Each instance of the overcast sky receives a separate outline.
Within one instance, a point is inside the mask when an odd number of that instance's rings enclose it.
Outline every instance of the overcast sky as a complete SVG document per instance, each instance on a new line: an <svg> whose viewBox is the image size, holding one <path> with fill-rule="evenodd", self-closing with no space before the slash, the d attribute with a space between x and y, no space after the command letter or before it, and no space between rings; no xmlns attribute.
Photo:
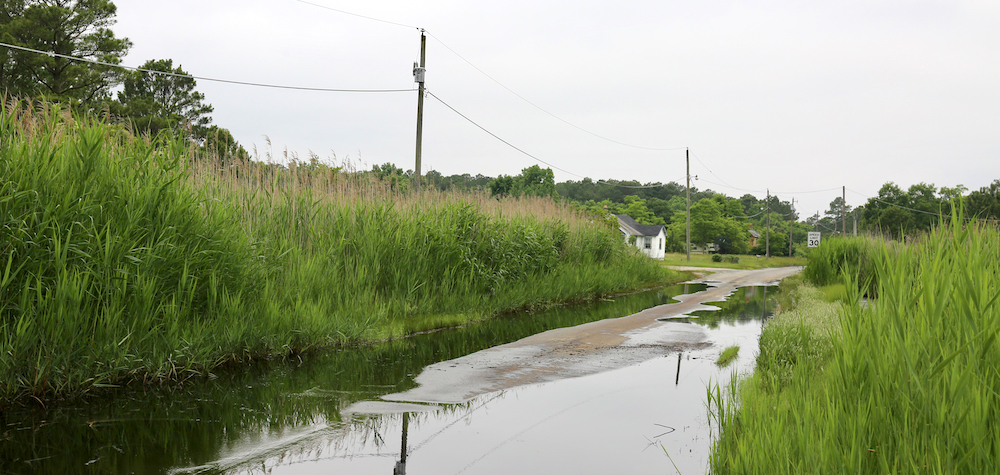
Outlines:
<svg viewBox="0 0 1000 475"><path fill-rule="evenodd" d="M411 65L419 58L420 28L427 29L427 89L482 127L555 167L556 181L609 178L684 183L684 147L690 147L693 185L738 197L748 192L762 198L767 190L795 203L803 218L826 209L846 185L848 205L861 205L889 180L905 188L920 182L977 189L1000 177L1000 3L993 0L687 1L656 0L456 1L308 0L316 4L386 21L372 20L292 0L116 0L118 23L112 29L135 43L123 64L135 67L150 59L172 59L192 75L291 86L354 89L415 89ZM350 160L364 168L387 162L413 169L417 92L353 93L290 91L199 81L197 87L214 107L213 123L228 129L250 151L283 163L285 151L306 160L311 151L327 162ZM513 175L538 162L483 132L431 96L425 100L422 170L451 174Z"/></svg>

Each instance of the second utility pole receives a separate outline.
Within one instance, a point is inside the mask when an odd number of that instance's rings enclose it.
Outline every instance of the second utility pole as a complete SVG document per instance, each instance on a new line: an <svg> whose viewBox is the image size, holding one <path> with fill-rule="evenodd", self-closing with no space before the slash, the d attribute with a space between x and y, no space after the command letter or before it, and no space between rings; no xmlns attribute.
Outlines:
<svg viewBox="0 0 1000 475"><path fill-rule="evenodd" d="M686 250L687 262L690 262L691 242L690 213L690 172L689 149L686 149L686 169L687 173L686 204Z"/></svg>
<svg viewBox="0 0 1000 475"><path fill-rule="evenodd" d="M425 31L421 28L421 46L419 67L415 63L413 73L414 79L418 84L418 98L417 111L416 134L415 169L415 180L414 182L416 191L420 191L422 140L422 124L423 108L425 85L424 87L425 75L426 40Z"/></svg>

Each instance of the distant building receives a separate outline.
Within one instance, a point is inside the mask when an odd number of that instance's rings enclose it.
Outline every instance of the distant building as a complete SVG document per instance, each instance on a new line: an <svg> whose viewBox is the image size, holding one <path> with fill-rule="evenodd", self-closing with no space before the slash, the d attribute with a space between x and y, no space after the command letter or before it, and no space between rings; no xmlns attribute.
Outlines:
<svg viewBox="0 0 1000 475"><path fill-rule="evenodd" d="M667 236L665 225L645 225L639 224L629 216L624 214L615 215L619 223L619 229L623 236L626 243L630 243L634 245L645 255L651 258L664 260L665 243ZM634 243L632 239L634 236Z"/></svg>
<svg viewBox="0 0 1000 475"><path fill-rule="evenodd" d="M760 236L760 233L753 229L753 225L751 223L750 226L749 230L750 238L750 247L752 248L756 246L757 245L757 241Z"/></svg>

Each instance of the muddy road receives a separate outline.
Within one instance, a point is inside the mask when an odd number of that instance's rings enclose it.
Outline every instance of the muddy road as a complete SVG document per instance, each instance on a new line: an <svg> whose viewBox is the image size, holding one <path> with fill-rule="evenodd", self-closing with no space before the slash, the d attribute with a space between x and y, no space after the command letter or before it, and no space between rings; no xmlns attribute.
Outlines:
<svg viewBox="0 0 1000 475"><path fill-rule="evenodd" d="M577 326L546 331L520 340L426 367L416 378L419 387L404 392L382 396L385 401L431 403L462 403L484 394L526 385L587 375L633 365L674 352L711 346L704 327L670 319L682 316L694 311L713 308L702 303L723 300L738 287L773 284L800 271L800 266L754 270L710 269L711 273L689 282L710 284L707 290L677 297L678 303L657 306L626 317L598 321Z"/></svg>

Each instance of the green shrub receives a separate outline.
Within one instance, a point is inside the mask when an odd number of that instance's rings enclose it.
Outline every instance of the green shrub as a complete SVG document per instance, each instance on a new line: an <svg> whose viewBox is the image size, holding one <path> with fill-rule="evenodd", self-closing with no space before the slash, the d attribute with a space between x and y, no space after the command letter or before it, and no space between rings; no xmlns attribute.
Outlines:
<svg viewBox="0 0 1000 475"><path fill-rule="evenodd" d="M714 254L711 256L711 260L714 262L722 262L723 260L723 256L719 254Z"/></svg>

